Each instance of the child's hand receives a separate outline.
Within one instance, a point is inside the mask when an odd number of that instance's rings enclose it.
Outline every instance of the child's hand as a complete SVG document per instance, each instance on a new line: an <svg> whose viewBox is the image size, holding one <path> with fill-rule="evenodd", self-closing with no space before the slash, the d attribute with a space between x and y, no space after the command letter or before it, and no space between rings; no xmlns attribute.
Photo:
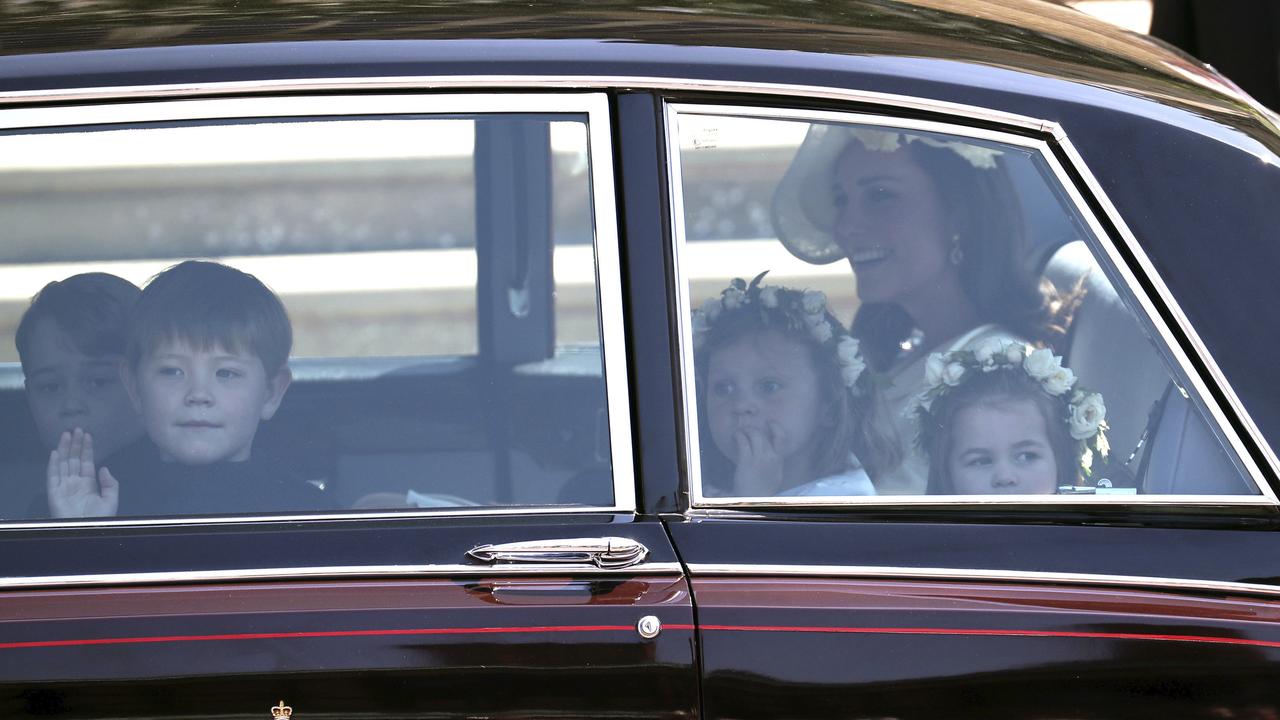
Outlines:
<svg viewBox="0 0 1280 720"><path fill-rule="evenodd" d="M783 459L777 448L783 446L783 430L777 423L769 422L765 428L751 426L738 429L734 435L736 449L734 483L734 494L751 497L776 495L781 488L783 476Z"/></svg>
<svg viewBox="0 0 1280 720"><path fill-rule="evenodd" d="M95 473L92 440L91 435L78 428L71 432L63 432L58 445L51 453L47 473L47 495L51 515L56 518L68 518L114 516L118 510L119 486L106 467Z"/></svg>

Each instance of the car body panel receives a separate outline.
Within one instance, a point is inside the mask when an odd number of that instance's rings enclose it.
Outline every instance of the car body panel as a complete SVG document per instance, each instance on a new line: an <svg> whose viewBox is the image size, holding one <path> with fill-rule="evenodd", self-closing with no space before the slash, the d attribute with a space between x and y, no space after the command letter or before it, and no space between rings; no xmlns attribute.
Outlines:
<svg viewBox="0 0 1280 720"><path fill-rule="evenodd" d="M258 534L212 528L202 537L189 531L102 532L96 545L79 540L71 550L83 558L78 575L71 559L48 554L48 537L33 539L40 562L6 574L28 576L0 593L0 654L10 718L54 708L76 717L268 716L270 706L281 698L301 716L465 716L478 712L591 717L622 711L654 717L689 716L697 705L691 598L660 525L545 522L531 525L442 521L429 530L412 525L336 531L261 526ZM630 536L650 548L649 558L632 569L603 571L571 565L489 566L466 560L465 551L483 542L559 538L570 527L583 536ZM643 616L655 616L664 628L656 638L641 637L635 626ZM226 574L190 572L211 565L198 558L216 558ZM37 578L37 566L70 570L66 576ZM328 567L288 566L324 558ZM19 553L19 543L8 537L7 547Z"/></svg>
<svg viewBox="0 0 1280 720"><path fill-rule="evenodd" d="M1189 58L1048 4L865 1L853 3L768 2L746 8L449 3L411 8L398 4L180 4L138 10L125 4L62 13L34 5L5 7L0 35L0 108L93 108L100 103L196 97L248 97L327 93L598 92L609 96L638 512L421 513L415 518L308 519L0 528L0 676L6 716L265 717L279 700L304 717L938 717L1160 717L1275 712L1272 682L1280 662L1280 561L1273 549L1279 516L1275 504L1167 503L1160 506L948 507L693 509L686 484L676 286L664 110L667 103L714 103L865 112L1026 134L1054 143L1068 172L1079 161L1097 181L1072 176L1104 231L1121 240L1126 225L1202 342L1173 333L1217 403L1232 408L1207 359L1214 361L1249 415L1230 418L1265 480L1277 485L1270 448L1280 437L1273 367L1280 340L1259 326L1259 310L1280 304L1271 270L1280 264L1279 141L1274 118ZM644 543L651 554L635 568L490 567L466 557L477 544L619 536ZM657 616L665 628L650 641L635 630L642 615ZM1170 328L1182 321L1144 285Z"/></svg>

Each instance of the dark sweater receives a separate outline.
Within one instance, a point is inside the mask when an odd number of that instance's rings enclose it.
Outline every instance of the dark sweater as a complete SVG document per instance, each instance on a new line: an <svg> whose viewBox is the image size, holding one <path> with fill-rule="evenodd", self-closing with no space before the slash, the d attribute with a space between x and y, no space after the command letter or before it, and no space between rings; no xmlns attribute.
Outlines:
<svg viewBox="0 0 1280 720"><path fill-rule="evenodd" d="M255 514L304 511L320 511L333 509L333 504L328 496L285 463L266 454L256 455L243 462L221 462L204 465L185 465L162 461L158 451L149 440L144 439L116 453L105 465L120 484L119 517L145 517L167 515ZM33 510L32 517L49 517L47 499L42 495Z"/></svg>

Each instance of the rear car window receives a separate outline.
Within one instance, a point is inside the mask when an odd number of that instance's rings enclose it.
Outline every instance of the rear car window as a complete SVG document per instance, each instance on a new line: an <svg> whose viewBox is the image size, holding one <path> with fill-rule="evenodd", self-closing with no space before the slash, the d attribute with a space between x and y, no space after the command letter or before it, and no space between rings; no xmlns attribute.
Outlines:
<svg viewBox="0 0 1280 720"><path fill-rule="evenodd" d="M551 102L529 95L494 114L492 98L194 102L73 111L15 111L0 119L0 224L7 229L0 251L0 409L10 436L0 448L0 507L6 520L300 513L341 513L628 507L634 500L615 492L615 457L628 457L625 406L609 408L602 337L619 332L616 288L601 299L597 273L617 279L616 253L608 169L590 150L604 132L598 97Z"/></svg>
<svg viewBox="0 0 1280 720"><path fill-rule="evenodd" d="M1126 275L1106 258L1107 243L1075 198L1060 168L1039 142L993 133L964 133L936 124L834 114L673 106L668 115L675 170L676 229L686 316L686 395L696 421L688 428L697 503L710 505L751 501L822 503L1002 498L1038 501L1054 498L1141 500L1161 496L1257 496L1260 492L1203 403L1158 327L1136 308Z"/></svg>

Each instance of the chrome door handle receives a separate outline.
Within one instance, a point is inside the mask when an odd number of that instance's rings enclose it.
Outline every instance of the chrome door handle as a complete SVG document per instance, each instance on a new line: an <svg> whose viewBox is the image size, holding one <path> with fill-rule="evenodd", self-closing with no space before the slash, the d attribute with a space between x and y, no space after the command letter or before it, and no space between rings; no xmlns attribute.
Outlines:
<svg viewBox="0 0 1280 720"><path fill-rule="evenodd" d="M627 567L643 562L649 551L643 544L629 538L605 537L525 541L499 544L480 545L468 551L467 555L482 562L491 563L563 563L590 564L599 568L610 569Z"/></svg>

